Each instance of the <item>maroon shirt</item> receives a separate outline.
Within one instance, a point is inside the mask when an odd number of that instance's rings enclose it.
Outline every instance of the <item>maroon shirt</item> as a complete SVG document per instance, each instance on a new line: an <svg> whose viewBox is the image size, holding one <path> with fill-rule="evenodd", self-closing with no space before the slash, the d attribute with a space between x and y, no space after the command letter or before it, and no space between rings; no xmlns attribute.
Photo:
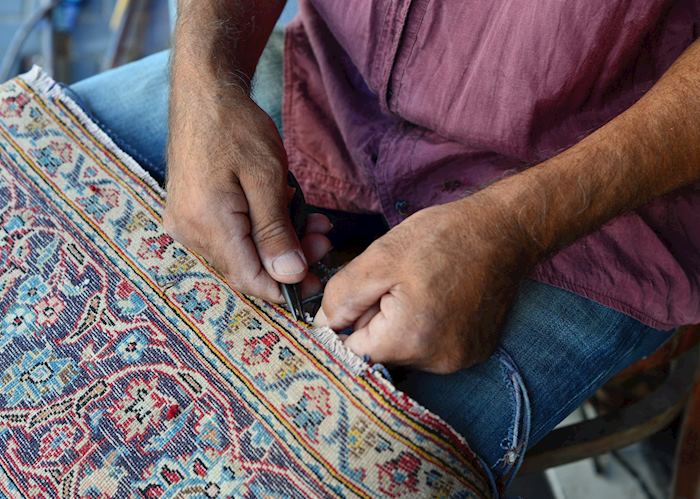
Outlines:
<svg viewBox="0 0 700 499"><path fill-rule="evenodd" d="M637 101L697 37L700 26L700 0L480 0L300 0L300 16L288 27L286 38L284 123L290 166L299 179L309 202L326 207L354 211L378 211L394 226L416 210L461 198L500 178L546 160L585 137ZM538 266L534 278L576 292L661 329L700 321L700 185L671 194L617 219Z"/></svg>

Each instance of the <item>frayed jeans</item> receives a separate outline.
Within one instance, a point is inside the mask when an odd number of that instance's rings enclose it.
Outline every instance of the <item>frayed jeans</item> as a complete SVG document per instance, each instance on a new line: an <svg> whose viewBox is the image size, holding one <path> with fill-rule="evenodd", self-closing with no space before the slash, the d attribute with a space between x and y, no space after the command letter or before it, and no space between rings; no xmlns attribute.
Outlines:
<svg viewBox="0 0 700 499"><path fill-rule="evenodd" d="M467 439L473 449L491 469L496 479L507 483L517 470L526 449L542 438L616 372L652 352L671 334L653 329L627 316L572 293L533 281L526 281L522 286L502 332L502 339L498 351L487 361L478 366L445 376L409 371L398 383L398 387L448 422ZM163 182L166 168L165 151L167 138L168 52L163 52L75 84L71 89L77 99L112 138L146 168L158 181ZM282 72L282 35L275 32L258 67L253 88L253 97L281 128Z"/></svg>

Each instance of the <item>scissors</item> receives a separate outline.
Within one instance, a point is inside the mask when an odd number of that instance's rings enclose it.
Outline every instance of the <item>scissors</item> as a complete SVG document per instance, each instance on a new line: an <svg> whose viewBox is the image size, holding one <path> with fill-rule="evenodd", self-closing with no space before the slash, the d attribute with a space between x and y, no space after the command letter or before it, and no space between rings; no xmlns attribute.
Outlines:
<svg viewBox="0 0 700 499"><path fill-rule="evenodd" d="M295 189L289 205L289 212L291 220L297 236L301 240L305 232L307 217L306 202L301 187L293 174L289 171L288 176L288 185ZM287 306L291 312L294 320L305 320L302 298L301 297L301 283L291 284L280 283L280 288Z"/></svg>

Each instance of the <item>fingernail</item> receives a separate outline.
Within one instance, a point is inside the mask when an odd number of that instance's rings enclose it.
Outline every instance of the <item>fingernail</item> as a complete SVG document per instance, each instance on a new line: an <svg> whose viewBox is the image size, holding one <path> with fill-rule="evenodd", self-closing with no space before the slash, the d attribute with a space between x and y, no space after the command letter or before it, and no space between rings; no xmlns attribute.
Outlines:
<svg viewBox="0 0 700 499"><path fill-rule="evenodd" d="M300 273L305 270L306 264L304 257L297 251L290 251L274 259L272 263L273 270L280 275L291 275Z"/></svg>
<svg viewBox="0 0 700 499"><path fill-rule="evenodd" d="M323 327L324 326L328 326L328 320L322 308L317 313L314 319L314 325Z"/></svg>

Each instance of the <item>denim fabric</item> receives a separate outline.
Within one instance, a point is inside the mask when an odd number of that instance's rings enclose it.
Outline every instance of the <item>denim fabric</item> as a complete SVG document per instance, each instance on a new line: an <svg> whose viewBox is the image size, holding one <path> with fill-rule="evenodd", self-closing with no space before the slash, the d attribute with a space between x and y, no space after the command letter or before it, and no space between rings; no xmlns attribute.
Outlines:
<svg viewBox="0 0 700 499"><path fill-rule="evenodd" d="M503 330L500 348L488 361L478 366L445 377L410 370L398 383L398 387L453 425L492 469L497 477L505 481L516 472L525 449L540 439L616 372L653 351L669 337L669 333L654 330L627 316L570 292L528 280L523 285ZM165 172L165 147L167 132L168 53L161 53L76 84L72 88L78 98L119 145L136 158L157 178L162 180ZM281 41L278 37L268 49L258 69L253 94L258 104L276 119L280 116L282 75L280 62Z"/></svg>
<svg viewBox="0 0 700 499"><path fill-rule="evenodd" d="M497 353L481 365L446 376L412 371L399 383L399 387L425 406L437 413L464 435L472 446L499 475L509 473L520 456L523 444L529 447L542 438L616 372L652 352L669 337L669 333L655 330L625 315L567 291L533 281L528 281L523 284L503 330L500 351L508 355L507 359ZM522 386L526 387L526 395L520 392ZM526 428L528 416L531 426Z"/></svg>
<svg viewBox="0 0 700 499"><path fill-rule="evenodd" d="M162 184L165 176L165 154L167 139L169 76L168 63L169 51L164 51L145 58L137 62L119 67L74 84L69 88L79 97L78 101L101 127L121 148L135 159L155 177Z"/></svg>

